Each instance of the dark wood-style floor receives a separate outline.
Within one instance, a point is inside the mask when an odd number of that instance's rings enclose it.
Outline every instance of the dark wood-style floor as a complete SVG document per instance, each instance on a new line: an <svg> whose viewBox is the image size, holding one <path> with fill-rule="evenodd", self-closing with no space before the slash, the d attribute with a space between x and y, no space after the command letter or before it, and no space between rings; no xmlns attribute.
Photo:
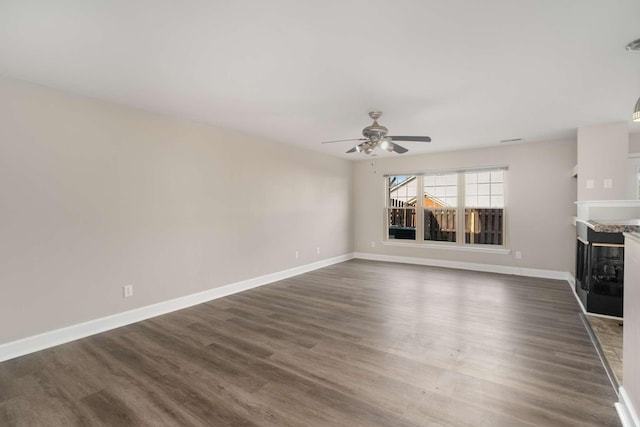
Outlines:
<svg viewBox="0 0 640 427"><path fill-rule="evenodd" d="M0 367L0 426L148 425L195 426L249 425L288 426L619 426L612 404L617 400L578 314L579 308L566 282L406 265L353 260L239 294L2 363Z"/></svg>

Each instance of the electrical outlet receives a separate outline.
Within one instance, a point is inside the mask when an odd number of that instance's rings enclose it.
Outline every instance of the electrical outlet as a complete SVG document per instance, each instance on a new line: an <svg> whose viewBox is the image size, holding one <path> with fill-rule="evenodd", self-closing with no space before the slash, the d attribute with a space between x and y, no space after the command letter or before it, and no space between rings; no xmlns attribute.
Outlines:
<svg viewBox="0 0 640 427"><path fill-rule="evenodd" d="M123 298L127 298L133 296L133 285L127 285L123 286Z"/></svg>
<svg viewBox="0 0 640 427"><path fill-rule="evenodd" d="M603 182L603 187L606 189L612 189L613 187L613 180L610 178L605 178Z"/></svg>
<svg viewBox="0 0 640 427"><path fill-rule="evenodd" d="M586 189L594 189L594 180L592 179L587 179L586 182Z"/></svg>
<svg viewBox="0 0 640 427"><path fill-rule="evenodd" d="M295 258L298 259L299 259L299 251L296 250L295 253Z"/></svg>
<svg viewBox="0 0 640 427"><path fill-rule="evenodd" d="M371 247L374 248L376 247L376 243L375 241L371 241Z"/></svg>
<svg viewBox="0 0 640 427"><path fill-rule="evenodd" d="M319 256L320 252L320 247L317 247L316 250L316 252Z"/></svg>
<svg viewBox="0 0 640 427"><path fill-rule="evenodd" d="M520 251L515 251L515 258L518 259L522 259L522 252Z"/></svg>

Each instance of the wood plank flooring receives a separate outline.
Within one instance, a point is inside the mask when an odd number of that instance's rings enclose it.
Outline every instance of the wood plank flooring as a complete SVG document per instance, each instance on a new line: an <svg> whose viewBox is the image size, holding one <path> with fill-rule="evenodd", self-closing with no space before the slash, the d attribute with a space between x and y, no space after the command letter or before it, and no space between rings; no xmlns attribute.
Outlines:
<svg viewBox="0 0 640 427"><path fill-rule="evenodd" d="M579 308L566 282L359 260L352 260L286 280L26 356L0 364L0 426L397 426L619 426L613 405L617 398L579 317Z"/></svg>

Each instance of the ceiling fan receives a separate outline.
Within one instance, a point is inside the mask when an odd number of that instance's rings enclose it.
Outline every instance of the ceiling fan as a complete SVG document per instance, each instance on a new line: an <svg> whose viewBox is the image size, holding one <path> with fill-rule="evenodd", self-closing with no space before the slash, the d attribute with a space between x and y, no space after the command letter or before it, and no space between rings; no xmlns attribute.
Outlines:
<svg viewBox="0 0 640 427"><path fill-rule="evenodd" d="M390 152L395 152L399 154L407 153L407 149L395 143L395 141L431 142L431 138L427 136L387 136L388 130L387 128L378 124L377 120L383 113L378 111L369 112L369 115L374 121L372 125L365 127L362 131L363 138L346 139L342 140L325 141L321 142L322 144L331 143L351 141L363 141L345 153L361 152L367 155L371 155L374 149L378 147Z"/></svg>

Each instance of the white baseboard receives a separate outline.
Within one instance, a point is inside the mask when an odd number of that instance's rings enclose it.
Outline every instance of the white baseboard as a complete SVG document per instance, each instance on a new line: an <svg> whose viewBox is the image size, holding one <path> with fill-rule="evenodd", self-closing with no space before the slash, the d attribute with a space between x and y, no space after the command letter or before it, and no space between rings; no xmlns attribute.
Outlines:
<svg viewBox="0 0 640 427"><path fill-rule="evenodd" d="M97 319L10 342L0 345L0 362L69 342L102 332L189 307L219 298L261 286L351 259L355 256L351 253L297 267L238 282L170 300Z"/></svg>
<svg viewBox="0 0 640 427"><path fill-rule="evenodd" d="M582 302L582 301L577 293L575 288L576 282L575 278L571 273L567 273L568 276L567 281L578 304L583 314L588 314Z"/></svg>
<svg viewBox="0 0 640 427"><path fill-rule="evenodd" d="M147 306L36 335L0 345L0 362L106 331L209 301L271 283L351 259L356 258L371 260L422 265L533 277L560 280L566 280L570 285L574 277L568 272L495 265L412 257L405 257L358 252L347 254L282 271L234 283L220 287Z"/></svg>
<svg viewBox="0 0 640 427"><path fill-rule="evenodd" d="M396 256L357 252L355 252L355 258L370 260L412 264L458 269L514 275L568 281L572 280L572 276L569 272L528 268L524 268L500 265L484 264L455 261L425 258Z"/></svg>
<svg viewBox="0 0 640 427"><path fill-rule="evenodd" d="M566 279L568 283L572 288L573 289L575 289L575 285L576 283L575 278L572 273L567 272L567 277Z"/></svg>
<svg viewBox="0 0 640 427"><path fill-rule="evenodd" d="M633 405L624 387L619 387L619 402L614 405L616 409L620 420L623 427L640 427L640 418Z"/></svg>

